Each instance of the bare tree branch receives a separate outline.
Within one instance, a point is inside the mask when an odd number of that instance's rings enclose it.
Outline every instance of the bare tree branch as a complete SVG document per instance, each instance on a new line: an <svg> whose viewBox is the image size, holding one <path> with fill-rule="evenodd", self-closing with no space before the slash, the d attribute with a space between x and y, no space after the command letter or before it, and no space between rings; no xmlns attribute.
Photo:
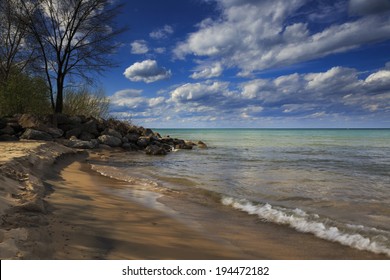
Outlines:
<svg viewBox="0 0 390 280"><path fill-rule="evenodd" d="M52 103L55 112L62 112L65 81L72 76L80 76L86 79L90 78L93 73L100 73L108 67L113 67L113 63L108 57L117 47L112 40L125 30L115 28L115 19L119 13L121 6L113 4L112 0L13 0L20 2L23 9L23 18L28 19L29 30L33 35L42 55L44 70L50 87Z"/></svg>

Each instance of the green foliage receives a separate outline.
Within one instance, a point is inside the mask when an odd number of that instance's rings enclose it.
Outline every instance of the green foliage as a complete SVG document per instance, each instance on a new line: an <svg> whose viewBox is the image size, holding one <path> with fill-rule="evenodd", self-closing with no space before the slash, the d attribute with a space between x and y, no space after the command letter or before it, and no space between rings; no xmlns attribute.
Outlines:
<svg viewBox="0 0 390 280"><path fill-rule="evenodd" d="M50 113L51 110L49 98L50 94L45 80L39 77L34 77L21 73L17 73L10 76L8 80L0 85L0 115L4 116L17 114L30 113L37 115L42 115Z"/></svg>
<svg viewBox="0 0 390 280"><path fill-rule="evenodd" d="M104 90L100 89L93 91L86 87L77 90L73 90L67 89L65 92L64 104L63 109L63 113L70 115L78 115L91 116L97 118L107 118L109 110L109 99L105 95Z"/></svg>

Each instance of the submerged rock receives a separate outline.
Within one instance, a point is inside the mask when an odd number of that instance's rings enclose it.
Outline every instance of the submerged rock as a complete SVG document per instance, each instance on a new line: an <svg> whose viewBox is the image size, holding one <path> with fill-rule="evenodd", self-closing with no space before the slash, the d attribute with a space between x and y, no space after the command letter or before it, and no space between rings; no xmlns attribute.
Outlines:
<svg viewBox="0 0 390 280"><path fill-rule="evenodd" d="M204 142L200 141L198 141L197 144L198 148L203 149L207 149L208 147Z"/></svg>

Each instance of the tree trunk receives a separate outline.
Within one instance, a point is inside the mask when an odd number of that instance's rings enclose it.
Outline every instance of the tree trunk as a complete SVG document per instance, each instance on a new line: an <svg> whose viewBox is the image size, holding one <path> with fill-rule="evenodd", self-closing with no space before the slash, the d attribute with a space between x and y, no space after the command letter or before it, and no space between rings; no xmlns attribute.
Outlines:
<svg viewBox="0 0 390 280"><path fill-rule="evenodd" d="M60 76L57 79L57 93L56 102L55 113L62 113L63 109L63 99L64 81L64 77Z"/></svg>

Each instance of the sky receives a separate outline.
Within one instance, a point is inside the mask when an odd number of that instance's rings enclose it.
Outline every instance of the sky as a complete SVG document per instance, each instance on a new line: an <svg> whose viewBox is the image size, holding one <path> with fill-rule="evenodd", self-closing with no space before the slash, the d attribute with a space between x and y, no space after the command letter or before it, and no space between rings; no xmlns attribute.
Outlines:
<svg viewBox="0 0 390 280"><path fill-rule="evenodd" d="M163 0L132 0L123 2L124 6L117 23L129 29L118 38L122 46L113 57L118 66L106 72L100 81L111 101L111 114L122 119L128 119L138 125L155 128L360 128L378 127L390 128L390 0Z"/></svg>

